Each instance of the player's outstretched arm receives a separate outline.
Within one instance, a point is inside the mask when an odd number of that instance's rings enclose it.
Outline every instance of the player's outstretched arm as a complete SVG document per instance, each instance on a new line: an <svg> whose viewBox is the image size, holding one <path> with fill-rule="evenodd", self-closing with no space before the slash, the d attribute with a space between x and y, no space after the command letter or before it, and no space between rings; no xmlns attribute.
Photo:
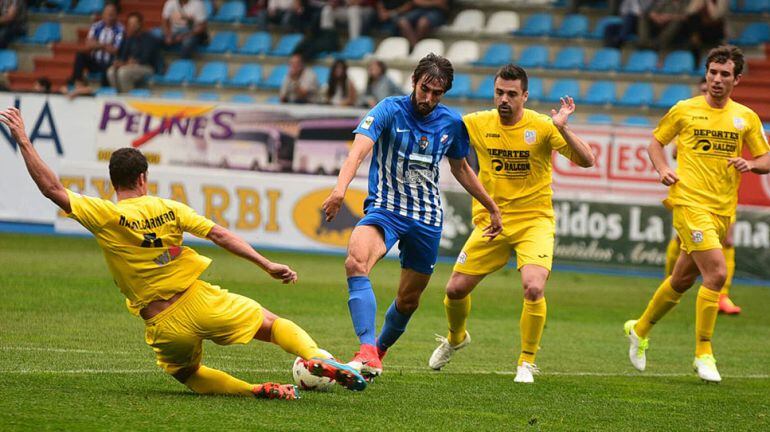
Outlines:
<svg viewBox="0 0 770 432"><path fill-rule="evenodd" d="M9 129L13 137L18 144L23 158L29 173L43 195L52 201L67 213L71 213L71 208L70 201L65 189L59 180L57 175L47 166L32 145L26 134L23 120L20 112L16 107L12 107L0 112L0 123L5 124Z"/></svg>
<svg viewBox="0 0 770 432"><path fill-rule="evenodd" d="M490 215L490 224L484 228L485 233L484 236L492 239L502 232L501 214L497 205L485 190L470 166L466 159L459 159L447 158L450 164L452 174L464 188L467 191L487 209Z"/></svg>
<svg viewBox="0 0 770 432"><path fill-rule="evenodd" d="M355 176L362 162L374 146L374 141L370 138L362 134L356 134L352 147L348 155L341 168L335 187L322 205L327 222L331 221L339 211L348 187L350 183Z"/></svg>
<svg viewBox="0 0 770 432"><path fill-rule="evenodd" d="M648 147L648 154L652 163L659 174L661 183L667 186L671 186L679 180L677 175L670 167L666 158L663 146L655 137Z"/></svg>
<svg viewBox="0 0 770 432"><path fill-rule="evenodd" d="M288 266L283 264L271 262L270 260L260 254L241 238L227 229L219 225L215 225L208 233L207 238L224 249L236 255L254 263L275 279L281 280L284 284L297 282L297 273Z"/></svg>
<svg viewBox="0 0 770 432"><path fill-rule="evenodd" d="M572 97L567 96L561 99L561 106L559 111L551 110L552 119L555 126L572 150L574 157L572 161L582 167L587 168L592 167L595 162L595 157L589 145L572 131L567 125L569 117L575 111L576 106Z"/></svg>
<svg viewBox="0 0 770 432"><path fill-rule="evenodd" d="M745 173L751 172L757 174L766 174L770 173L770 153L766 153L752 160L747 160L740 157L728 159L728 166L732 166L740 172Z"/></svg>

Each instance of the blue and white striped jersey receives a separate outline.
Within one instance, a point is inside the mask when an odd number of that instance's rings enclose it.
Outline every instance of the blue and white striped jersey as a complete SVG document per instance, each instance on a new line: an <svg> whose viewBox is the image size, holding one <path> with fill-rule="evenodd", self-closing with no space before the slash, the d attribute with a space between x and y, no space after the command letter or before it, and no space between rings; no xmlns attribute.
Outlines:
<svg viewBox="0 0 770 432"><path fill-rule="evenodd" d="M440 104L427 116L423 117L415 110L408 95L389 97L381 101L364 117L353 133L366 135L375 142L370 168L368 196L364 204L366 212L374 208L381 208L435 226L442 226L443 214L438 186L439 180L439 163L443 156L455 159L465 158L469 151L469 137L460 115Z"/></svg>
<svg viewBox="0 0 770 432"><path fill-rule="evenodd" d="M99 44L111 45L118 49L123 41L125 30L123 25L117 22L112 26L107 26L104 21L99 21L91 25L87 37L96 40ZM99 63L105 65L111 64L115 56L104 50L95 50L92 54L93 58Z"/></svg>

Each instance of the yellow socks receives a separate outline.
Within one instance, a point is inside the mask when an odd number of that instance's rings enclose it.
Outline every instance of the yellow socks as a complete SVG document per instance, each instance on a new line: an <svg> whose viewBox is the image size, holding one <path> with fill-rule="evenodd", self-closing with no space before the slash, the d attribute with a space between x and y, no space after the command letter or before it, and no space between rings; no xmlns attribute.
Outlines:
<svg viewBox="0 0 770 432"><path fill-rule="evenodd" d="M305 359L309 359L315 357L326 358L329 356L319 349L315 341L301 328L290 320L282 318L277 318L273 323L271 330L271 341L282 348L286 352L296 355Z"/></svg>
<svg viewBox="0 0 770 432"><path fill-rule="evenodd" d="M665 277L671 276L673 269L678 258L680 254L680 245L677 237L675 237L670 240L666 250L665 267Z"/></svg>
<svg viewBox="0 0 770 432"><path fill-rule="evenodd" d="M671 309L679 302L683 294L678 292L673 289L670 283L670 277L667 277L658 288L653 296L644 312L636 324L634 328L635 333L641 338L646 338L654 324L664 316Z"/></svg>
<svg viewBox="0 0 770 432"><path fill-rule="evenodd" d="M446 295L444 299L445 310L449 327L448 340L451 345L459 345L465 338L466 328L466 324L471 308L471 296L469 295L464 298L456 300L448 298Z"/></svg>
<svg viewBox="0 0 770 432"><path fill-rule="evenodd" d="M535 358L542 335L546 318L546 313L547 309L545 297L535 301L531 301L525 299L520 321L521 344L522 350L517 365L521 365L523 361L534 365Z"/></svg>
<svg viewBox="0 0 770 432"><path fill-rule="evenodd" d="M253 396L252 390L255 386L235 378L224 372L206 367L201 365L198 370L187 379L184 384L189 388L195 392L201 394L239 395L246 396Z"/></svg>
<svg viewBox="0 0 770 432"><path fill-rule="evenodd" d="M724 285L721 290L721 295L729 295L729 293L734 275L735 271L735 248L731 246L723 248L723 251L726 263L726 277Z"/></svg>
<svg viewBox="0 0 770 432"><path fill-rule="evenodd" d="M711 341L718 313L718 309L719 292L709 289L703 285L699 289L696 304L696 320L695 324L696 332L696 349L695 356L698 357L705 354L713 355Z"/></svg>

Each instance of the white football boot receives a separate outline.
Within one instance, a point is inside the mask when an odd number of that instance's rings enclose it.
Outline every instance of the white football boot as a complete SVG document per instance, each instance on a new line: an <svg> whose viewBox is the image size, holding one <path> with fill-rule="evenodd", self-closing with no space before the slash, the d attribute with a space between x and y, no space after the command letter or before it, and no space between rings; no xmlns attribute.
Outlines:
<svg viewBox="0 0 770 432"><path fill-rule="evenodd" d="M704 381L717 383L721 382L721 377L716 367L716 361L713 355L705 354L694 359L693 366L699 377Z"/></svg>
<svg viewBox="0 0 770 432"><path fill-rule="evenodd" d="M640 371L644 371L646 367L646 357L645 352L648 348L649 344L648 338L641 338L634 332L634 327L638 320L630 320L625 322L624 327L624 331L630 342L629 351L629 360L636 369Z"/></svg>
<svg viewBox="0 0 770 432"><path fill-rule="evenodd" d="M515 377L514 382L519 383L534 383L534 375L540 374L540 370L538 369L536 365L526 362L522 362L522 364L517 367L517 372Z"/></svg>
<svg viewBox="0 0 770 432"><path fill-rule="evenodd" d="M460 344L453 346L449 343L448 339L440 335L436 335L436 341L440 342L440 344L433 352L429 360L429 367L435 370L439 370L450 361L455 352L470 344L471 338L467 330L465 333L465 338Z"/></svg>

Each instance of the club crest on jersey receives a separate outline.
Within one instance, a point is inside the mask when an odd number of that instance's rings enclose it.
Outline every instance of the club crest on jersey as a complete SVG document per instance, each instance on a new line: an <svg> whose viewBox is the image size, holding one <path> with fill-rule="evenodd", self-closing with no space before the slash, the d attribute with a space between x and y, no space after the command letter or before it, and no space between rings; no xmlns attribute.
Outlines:
<svg viewBox="0 0 770 432"><path fill-rule="evenodd" d="M745 128L746 124L745 120L741 117L734 117L733 120L733 124L736 129L740 131L741 131Z"/></svg>
<svg viewBox="0 0 770 432"><path fill-rule="evenodd" d="M442 144L446 142L449 136L448 134L445 134L441 136L440 143L442 143Z"/></svg>
<svg viewBox="0 0 770 432"><path fill-rule="evenodd" d="M699 243L703 242L704 239L703 232L699 230L693 230L691 234L692 239L693 243Z"/></svg>
<svg viewBox="0 0 770 432"><path fill-rule="evenodd" d="M524 140L526 144L531 145L535 143L536 139L536 131L532 130L525 130L524 136Z"/></svg>
<svg viewBox="0 0 770 432"><path fill-rule="evenodd" d="M428 138L425 136L421 136L420 140L419 140L418 144L421 150L425 150L428 147L429 143Z"/></svg>

